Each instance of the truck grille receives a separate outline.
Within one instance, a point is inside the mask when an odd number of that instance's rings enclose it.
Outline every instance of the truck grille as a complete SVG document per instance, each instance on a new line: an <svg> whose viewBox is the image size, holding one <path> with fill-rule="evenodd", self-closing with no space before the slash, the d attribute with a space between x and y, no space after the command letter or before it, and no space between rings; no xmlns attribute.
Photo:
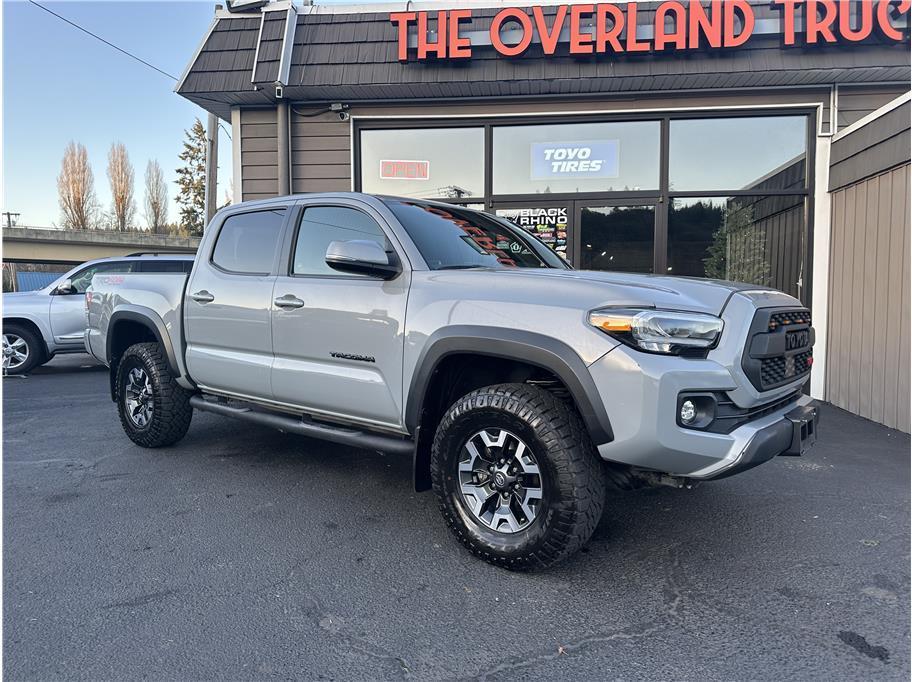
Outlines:
<svg viewBox="0 0 912 682"><path fill-rule="evenodd" d="M756 313L749 332L747 345L742 361L742 368L754 387L761 391L771 390L803 378L810 372L813 360L812 349L814 339L810 313L806 308L794 309L761 309Z"/></svg>
<svg viewBox="0 0 912 682"><path fill-rule="evenodd" d="M775 332L778 327L799 324L803 324L810 325L811 319L810 312L806 310L798 310L790 312L778 312L770 316L768 327L770 332Z"/></svg>
<svg viewBox="0 0 912 682"><path fill-rule="evenodd" d="M783 356L761 359L760 373L761 384L765 386L773 386L778 385L810 371L812 360L812 352L808 350L791 356Z"/></svg>

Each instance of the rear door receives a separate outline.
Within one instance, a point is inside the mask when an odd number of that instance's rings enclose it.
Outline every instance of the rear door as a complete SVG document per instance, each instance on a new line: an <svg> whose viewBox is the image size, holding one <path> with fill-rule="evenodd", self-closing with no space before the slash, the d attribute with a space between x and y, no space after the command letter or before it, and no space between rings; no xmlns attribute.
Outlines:
<svg viewBox="0 0 912 682"><path fill-rule="evenodd" d="M402 424L402 362L404 346L403 329L410 275L408 263L381 216L366 204L354 200L340 199L329 201L305 200L295 221L275 285L272 313L274 359L272 385L275 399L319 414L353 417L373 425L400 428ZM374 240L399 259L404 271L392 280L335 271L325 263L326 250L332 240Z"/></svg>
<svg viewBox="0 0 912 682"><path fill-rule="evenodd" d="M198 265L187 285L184 302L187 365L190 376L201 387L224 393L259 399L271 399L270 372L273 356L271 324L271 303L278 255L288 210L287 206L278 205L262 209L230 214L218 225L209 228L219 230L214 238L204 242L205 251L198 254Z"/></svg>
<svg viewBox="0 0 912 682"><path fill-rule="evenodd" d="M132 272L135 261L120 260L95 263L73 274L70 278L73 288L72 294L59 294L52 291L50 309L50 322L55 344L65 349L69 347L78 348L84 346L84 334L86 325L85 294L95 274Z"/></svg>

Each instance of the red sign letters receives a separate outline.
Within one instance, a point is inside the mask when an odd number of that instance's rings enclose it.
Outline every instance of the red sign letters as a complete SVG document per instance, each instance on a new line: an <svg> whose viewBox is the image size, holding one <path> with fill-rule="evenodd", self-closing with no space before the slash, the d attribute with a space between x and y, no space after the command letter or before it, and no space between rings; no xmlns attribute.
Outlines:
<svg viewBox="0 0 912 682"><path fill-rule="evenodd" d="M568 53L574 55L695 50L702 48L733 48L745 44L754 34L756 19L753 7L744 0L671 0L659 4L651 20L652 38L637 37L636 27L642 24L636 2L560 5L553 17L546 17L543 7L535 6L529 10L517 7L504 8L495 15L488 31L489 42L496 52L508 58L524 53L536 38L546 56L557 53L561 34L566 29L569 35ZM908 29L897 26L902 15L908 14L912 0L770 0L780 17L780 31L784 45L858 42L875 35L892 42L908 40ZM472 40L464 32L471 29L472 9L453 9L434 12L419 11L393 12L389 17L397 30L398 60L463 59L472 57ZM418 35L415 49L409 48L409 34L412 26ZM511 28L511 43L504 39L503 32Z"/></svg>
<svg viewBox="0 0 912 682"><path fill-rule="evenodd" d="M429 162L417 160L380 160L380 179L427 180L429 177Z"/></svg>

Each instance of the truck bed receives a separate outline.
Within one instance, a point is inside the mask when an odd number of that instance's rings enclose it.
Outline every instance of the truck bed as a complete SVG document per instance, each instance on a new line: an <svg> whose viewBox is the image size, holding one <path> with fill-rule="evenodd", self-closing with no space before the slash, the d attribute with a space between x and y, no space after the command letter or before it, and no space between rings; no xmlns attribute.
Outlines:
<svg viewBox="0 0 912 682"><path fill-rule="evenodd" d="M179 382L189 387L182 348L183 330L182 304L188 277L187 273L158 273L152 274L129 273L125 274L99 274L94 277L86 295L86 349L97 359L106 364L110 364L109 332L113 324L141 319L150 320L155 327L153 331L165 348L169 360L179 372Z"/></svg>

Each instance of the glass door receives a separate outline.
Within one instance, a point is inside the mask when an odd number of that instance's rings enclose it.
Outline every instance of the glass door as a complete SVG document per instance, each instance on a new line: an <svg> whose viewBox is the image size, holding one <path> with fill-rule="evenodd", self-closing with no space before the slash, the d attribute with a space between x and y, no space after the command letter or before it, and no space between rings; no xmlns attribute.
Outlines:
<svg viewBox="0 0 912 682"><path fill-rule="evenodd" d="M573 244L572 262L578 270L606 270L641 273L653 273L657 271L656 227L657 222L657 199L632 199L613 201L574 201L574 224L576 228Z"/></svg>
<svg viewBox="0 0 912 682"><path fill-rule="evenodd" d="M495 214L508 220L532 234L564 258L569 258L570 252L568 248L572 247L570 219L573 213L572 201L561 201L536 204L498 204L494 210Z"/></svg>

